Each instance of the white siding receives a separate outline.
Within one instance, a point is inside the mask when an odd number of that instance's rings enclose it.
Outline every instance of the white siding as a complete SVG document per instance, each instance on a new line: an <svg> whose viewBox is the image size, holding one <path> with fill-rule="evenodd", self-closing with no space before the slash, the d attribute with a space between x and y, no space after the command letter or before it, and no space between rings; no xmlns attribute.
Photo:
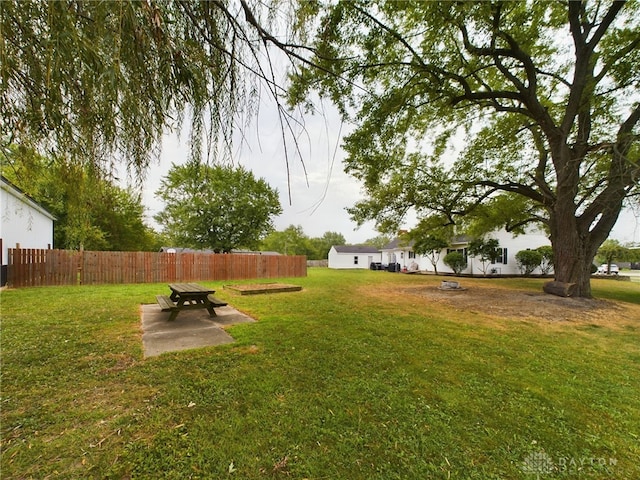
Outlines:
<svg viewBox="0 0 640 480"><path fill-rule="evenodd" d="M549 239L542 233L535 231L526 234L515 236L505 230L501 230L492 233L488 238L496 238L499 242L500 248L507 250L507 254L506 263L487 264L487 274L492 273L493 268L495 274L504 275L515 275L520 274L515 257L516 253L522 250L531 249L535 249L544 245L550 245ZM483 275L482 265L479 259L468 256L468 268L461 273L477 275ZM438 265L438 271L447 272L453 272L450 268L444 264L443 259L446 254L446 250L444 250L441 255ZM449 248L463 248L468 245L455 245Z"/></svg>
<svg viewBox="0 0 640 480"><path fill-rule="evenodd" d="M515 257L517 252L528 249L535 249L544 245L550 245L550 241L542 232L534 231L523 235L515 236L503 229L492 233L486 238L496 238L499 242L500 248L507 250L507 256L506 263L487 264L487 275L495 268L495 274L504 275L515 275L520 274ZM402 268L407 267L414 261L418 264L419 270L433 272L434 268L428 256L415 255L415 258L409 258L410 247L404 247L391 250L383 250L383 257L386 263L393 263L394 259ZM468 256L467 260L468 268L462 272L466 274L483 275L481 260ZM452 273L452 269L444 264L443 260L448 250L443 248L437 263L437 273ZM448 249L463 249L467 247L466 243L452 244ZM535 273L540 273L538 269Z"/></svg>
<svg viewBox="0 0 640 480"><path fill-rule="evenodd" d="M395 264L400 264L401 269L409 268L415 262L418 266L418 270L427 270L426 266L422 266L420 256L414 253L411 247L404 246L406 247L401 247L391 250L382 250L383 263L387 265ZM432 265L429 262L428 265Z"/></svg>
<svg viewBox="0 0 640 480"><path fill-rule="evenodd" d="M335 269L370 269L370 262L380 262L380 253L346 252L337 252L335 248L331 247L328 256L328 267Z"/></svg>
<svg viewBox="0 0 640 480"><path fill-rule="evenodd" d="M3 241L2 262L5 266L8 262L8 248L15 248L17 243L22 248L33 248L40 249L53 248L53 217L3 181L0 191L0 237Z"/></svg>

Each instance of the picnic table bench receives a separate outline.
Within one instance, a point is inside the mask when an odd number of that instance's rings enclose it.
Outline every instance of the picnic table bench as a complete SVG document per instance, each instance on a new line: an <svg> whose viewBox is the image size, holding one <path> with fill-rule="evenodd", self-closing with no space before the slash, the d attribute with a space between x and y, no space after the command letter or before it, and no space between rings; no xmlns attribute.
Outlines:
<svg viewBox="0 0 640 480"><path fill-rule="evenodd" d="M171 296L161 295L156 296L157 301L162 311L172 311L168 321L173 321L181 310L206 308L210 316L216 316L214 308L225 306L228 304L213 296L215 291L199 284L193 283L180 283L178 284L168 284L171 291Z"/></svg>

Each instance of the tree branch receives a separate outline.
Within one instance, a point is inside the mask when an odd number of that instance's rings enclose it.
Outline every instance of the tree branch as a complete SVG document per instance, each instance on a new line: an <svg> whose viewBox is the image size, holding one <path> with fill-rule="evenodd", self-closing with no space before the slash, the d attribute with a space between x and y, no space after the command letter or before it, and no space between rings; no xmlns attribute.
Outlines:
<svg viewBox="0 0 640 480"><path fill-rule="evenodd" d="M611 59L609 63L603 66L599 74L595 76L596 83L599 83L605 76L611 68L615 65L616 61L623 57L632 52L640 46L640 36L636 38L625 47L617 52Z"/></svg>
<svg viewBox="0 0 640 480"><path fill-rule="evenodd" d="M592 38L588 41L587 47L592 51L593 51L613 22L620 11L624 6L627 0L618 0L613 2L612 2L611 6L603 18Z"/></svg>
<svg viewBox="0 0 640 480"><path fill-rule="evenodd" d="M543 217L534 215L526 219L517 222L512 224L508 222L506 226L505 224L505 229L507 232L511 232L517 229L517 228L525 226L531 223L539 223L548 224L548 219Z"/></svg>
<svg viewBox="0 0 640 480"><path fill-rule="evenodd" d="M497 190L515 193L519 194L527 198L529 198L541 204L544 204L544 196L530 186L521 184L516 182L500 183L489 180L483 180L476 183L479 185L491 187Z"/></svg>

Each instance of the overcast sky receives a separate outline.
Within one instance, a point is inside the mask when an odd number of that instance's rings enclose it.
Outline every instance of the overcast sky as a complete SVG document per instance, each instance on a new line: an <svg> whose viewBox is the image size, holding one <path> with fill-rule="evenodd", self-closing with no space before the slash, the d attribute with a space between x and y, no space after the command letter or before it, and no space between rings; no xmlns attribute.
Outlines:
<svg viewBox="0 0 640 480"><path fill-rule="evenodd" d="M276 230L284 230L290 225L301 226L308 237L319 237L328 231L341 233L348 243L361 243L378 235L371 221L358 228L344 208L353 206L357 200L363 198L359 182L343 172L342 159L346 156L339 145L339 136L346 134L347 126L342 127L338 116L334 113L304 117L306 132L299 140L306 169L306 177L299 159L291 150L292 142L288 141L289 155L289 173L291 185L291 205L289 201L286 158L280 128L274 108L268 109L263 106L261 115L254 127L245 131L245 140L238 143L235 161L253 172L255 176L264 178L271 186L279 191L283 213L275 219ZM164 142L160 162L150 168L143 190L143 202L147 210L150 223L156 226L151 217L163 209L163 203L154 197L162 179L168 172L172 163L182 164L187 161L189 154L188 136L167 135ZM610 235L623 243L640 242L640 211L625 210ZM410 219L403 227L410 228L414 225Z"/></svg>

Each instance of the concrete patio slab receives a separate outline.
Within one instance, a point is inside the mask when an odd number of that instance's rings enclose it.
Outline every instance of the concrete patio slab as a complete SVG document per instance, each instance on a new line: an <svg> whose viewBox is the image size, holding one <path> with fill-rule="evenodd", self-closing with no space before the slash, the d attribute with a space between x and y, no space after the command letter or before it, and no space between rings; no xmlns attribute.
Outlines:
<svg viewBox="0 0 640 480"><path fill-rule="evenodd" d="M223 344L231 343L235 340L225 331L223 327L243 323L255 322L255 320L231 307L227 306L215 309L217 317L210 317L205 309L199 310L187 310L180 312L175 321L167 321L171 312L163 312L158 304L146 304L141 306L142 337L144 354L145 358L159 355L163 353Z"/></svg>

